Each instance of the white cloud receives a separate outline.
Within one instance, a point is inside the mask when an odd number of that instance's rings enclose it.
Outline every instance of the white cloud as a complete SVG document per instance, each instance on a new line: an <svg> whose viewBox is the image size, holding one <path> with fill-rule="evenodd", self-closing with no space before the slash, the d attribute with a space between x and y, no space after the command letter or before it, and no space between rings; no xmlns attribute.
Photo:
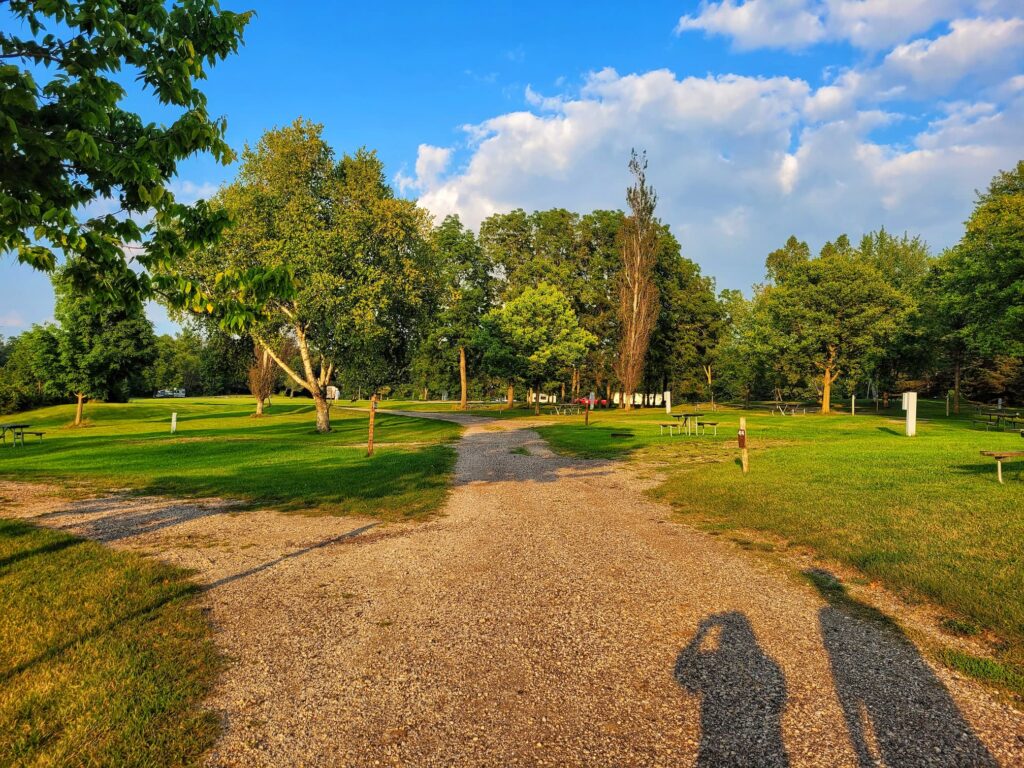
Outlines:
<svg viewBox="0 0 1024 768"><path fill-rule="evenodd" d="M8 331L16 331L26 327L27 323L22 314L15 310L0 312L0 327Z"/></svg>
<svg viewBox="0 0 1024 768"><path fill-rule="evenodd" d="M923 38L898 46L886 55L878 66L844 71L834 82L817 90L808 102L806 114L813 119L829 119L850 113L863 105L898 100L923 101L945 96L958 88L970 87L975 90L996 87L1013 90L1014 77L1007 83L1006 78L1014 74L1024 61L1024 19L959 19L950 23L948 32L934 39Z"/></svg>
<svg viewBox="0 0 1024 768"><path fill-rule="evenodd" d="M826 33L823 21L812 5L802 0L740 0L739 4L732 0L708 3L704 0L697 15L683 15L676 26L677 33L694 30L700 30L706 33L731 37L738 49L747 49L764 47L779 48L800 48L824 40Z"/></svg>
<svg viewBox="0 0 1024 768"><path fill-rule="evenodd" d="M734 76L679 79L667 70L621 76L610 69L593 74L577 95L542 100L543 112L522 111L503 114L466 128L467 141L455 155L444 155L444 164L461 159L450 172L417 173L422 203L438 217L457 212L472 227L492 213L522 206L528 210L562 206L581 211L622 207L628 178L626 163L631 147L647 149L651 164L649 176L659 194L659 215L679 236L685 252L728 287L745 287L761 277L764 254L793 232L817 245L843 231L854 235L883 225L892 230L921 233L937 248L956 241L977 189L985 186L996 171L1013 165L1024 153L1024 134L1014 129L1024 118L1024 92L1007 80L999 88L1015 95L1007 101L951 100L936 119L858 107L856 102L839 118L808 122L806 111L813 92L805 81L786 77L758 78ZM896 146L872 141L872 132L895 121L921 125Z"/></svg>
<svg viewBox="0 0 1024 768"><path fill-rule="evenodd" d="M210 199L218 190L218 186L210 182L204 182L198 183L190 180L176 179L169 184L170 191L175 195L175 199L179 202L190 204L200 199Z"/></svg>
<svg viewBox="0 0 1024 768"><path fill-rule="evenodd" d="M875 51L886 49L920 34L926 33L938 24L958 18L979 14L990 17L1020 13L1019 0L876 0L721 0L715 3L703 0L698 13L681 17L676 28L677 33L696 31L732 38L735 47L746 50L759 48L798 49L826 41L845 41L860 49Z"/></svg>

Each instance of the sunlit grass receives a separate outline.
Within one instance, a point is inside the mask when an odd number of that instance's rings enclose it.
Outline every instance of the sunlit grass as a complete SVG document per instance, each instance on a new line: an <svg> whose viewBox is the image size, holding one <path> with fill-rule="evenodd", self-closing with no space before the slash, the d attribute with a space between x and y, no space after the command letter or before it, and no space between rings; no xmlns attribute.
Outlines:
<svg viewBox="0 0 1024 768"><path fill-rule="evenodd" d="M194 398L177 400L145 400L124 404L89 403L87 427L71 429L72 406L58 406L1 418L0 422L28 422L46 433L41 443L30 437L24 447L0 447L0 477L80 484L101 489L128 488L150 493L191 496L220 496L304 512L371 515L392 519L415 517L436 510L445 498L454 461L453 441L461 429L455 424L379 414L376 420L375 456L366 457L367 413L336 407L332 409L332 432L324 436L315 432L313 406L309 400L277 399L261 419L252 418L252 401L246 398ZM177 413L177 433L170 433L172 411Z"/></svg>
<svg viewBox="0 0 1024 768"><path fill-rule="evenodd" d="M0 520L0 764L7 766L178 766L195 764L220 731L215 715L201 707L219 665L207 624L192 596L196 589L181 571L134 554L119 552L51 530L36 528L22 522Z"/></svg>

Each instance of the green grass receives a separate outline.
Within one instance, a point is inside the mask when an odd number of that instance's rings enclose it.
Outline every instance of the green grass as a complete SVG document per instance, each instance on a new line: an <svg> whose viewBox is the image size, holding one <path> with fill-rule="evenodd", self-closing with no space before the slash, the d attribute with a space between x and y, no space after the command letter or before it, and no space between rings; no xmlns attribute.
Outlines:
<svg viewBox="0 0 1024 768"><path fill-rule="evenodd" d="M53 481L102 489L131 488L142 492L180 496L220 496L279 508L313 513L370 515L388 519L412 518L436 511L445 499L456 454L451 444L461 431L456 424L379 414L376 421L375 456L366 457L367 414L352 410L332 408L332 433L321 436L314 431L314 410L310 400L277 398L262 419L252 418L252 399L238 397L134 401L127 404L89 403L86 409L87 427L69 428L73 406L58 406L0 418L0 422L28 422L47 433L41 443L30 437L23 448L0 447L0 478ZM177 434L170 434L171 411L178 412Z"/></svg>
<svg viewBox="0 0 1024 768"><path fill-rule="evenodd" d="M216 717L201 706L219 665L205 618L191 596L196 590L181 571L134 554L119 552L51 530L37 528L21 522L0 520L0 764L7 766L175 766L195 764L219 733Z"/></svg>
<svg viewBox="0 0 1024 768"><path fill-rule="evenodd" d="M996 632L1007 641L1004 660L1019 665L1024 661L1024 567L1020 546L1024 538L1024 462L1004 463L1005 485L997 484L994 461L979 455L980 450L1024 449L1019 433L976 430L967 418L946 418L936 403L922 403L917 437L905 438L899 404L886 415L864 410L857 416L773 416L757 411L721 410L713 418L720 423L718 436L659 437L657 424L666 418L663 411L596 413L589 428L556 420L540 431L556 451L597 458L633 457L658 464L669 478L655 493L675 506L687 520L709 529L745 532L756 531L816 550L822 555L854 566L871 579L881 581L910 599L928 599L948 609L953 617ZM751 449L751 472L744 477L738 465L736 434L739 416L747 417ZM613 439L610 433L632 427L634 439Z"/></svg>

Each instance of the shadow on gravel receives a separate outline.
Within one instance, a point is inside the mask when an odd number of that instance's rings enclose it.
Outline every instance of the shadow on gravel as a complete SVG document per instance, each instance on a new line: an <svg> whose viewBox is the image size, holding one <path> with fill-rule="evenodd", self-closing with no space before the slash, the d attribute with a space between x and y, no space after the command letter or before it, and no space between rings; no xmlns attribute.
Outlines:
<svg viewBox="0 0 1024 768"><path fill-rule="evenodd" d="M129 496L117 495L69 502L63 509L39 515L40 519L53 519L70 516L77 518L81 516L92 515L86 520L79 519L70 525L56 527L64 529L74 529L77 535L107 543L161 530L196 519L238 511L237 504L227 501L215 503L137 500ZM142 509L132 510L134 504L145 505Z"/></svg>
<svg viewBox="0 0 1024 768"><path fill-rule="evenodd" d="M683 689L701 696L701 735L696 766L706 768L730 765L769 766L789 766L789 760L782 740L781 715L787 696L785 678L779 666L759 646L747 617L739 611L710 615L702 621L693 639L677 658L674 676Z"/></svg>
<svg viewBox="0 0 1024 768"><path fill-rule="evenodd" d="M837 578L824 570L814 569L806 573L829 604L818 612L821 632L829 658L836 689L859 764L863 768L883 765L893 768L932 766L987 768L999 765L968 725L947 690L902 631L883 614L851 597Z"/></svg>

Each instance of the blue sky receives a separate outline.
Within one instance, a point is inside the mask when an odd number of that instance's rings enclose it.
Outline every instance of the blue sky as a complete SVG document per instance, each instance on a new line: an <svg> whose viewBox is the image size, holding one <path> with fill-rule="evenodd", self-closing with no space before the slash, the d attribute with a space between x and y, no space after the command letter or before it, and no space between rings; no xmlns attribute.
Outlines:
<svg viewBox="0 0 1024 768"><path fill-rule="evenodd" d="M472 226L491 212L512 209L621 207L630 146L647 148L661 217L671 225L687 253L724 287L748 288L762 276L764 255L792 232L818 246L843 231L855 236L878 227L923 234L936 251L956 241L974 194L997 171L1024 157L1024 11L1019 2L975 0L727 0L709 3L623 2L561 3L224 3L226 8L257 10L240 54L214 68L206 87L212 112L228 117L228 140L235 148L300 115L324 123L327 138L339 152L367 146L378 150L396 186L439 216L456 211ZM53 297L47 280L4 256L0 265L6 300L0 311L0 333L8 335L51 317ZM234 174L206 157L183 162L177 187L184 199L207 194ZM128 103L148 116L160 117L145 95L133 94ZM152 314L162 331L171 327L157 307Z"/></svg>

